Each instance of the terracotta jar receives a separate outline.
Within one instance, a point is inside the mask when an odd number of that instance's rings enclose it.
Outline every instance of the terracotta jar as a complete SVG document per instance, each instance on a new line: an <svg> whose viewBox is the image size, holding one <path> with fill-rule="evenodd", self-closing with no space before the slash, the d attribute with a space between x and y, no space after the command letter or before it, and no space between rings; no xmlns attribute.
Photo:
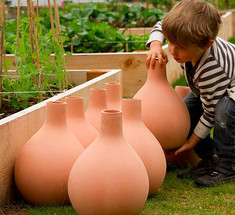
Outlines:
<svg viewBox="0 0 235 215"><path fill-rule="evenodd" d="M175 86L175 90L178 95L183 99L191 92L190 88L187 86Z"/></svg>
<svg viewBox="0 0 235 215"><path fill-rule="evenodd" d="M174 153L171 153L165 152L165 155L168 163L184 165L191 165L196 166L200 159L194 151L192 148L191 150L183 152L177 155L174 155ZM190 88L186 86L177 86L176 85L175 90L179 96L183 99L191 92Z"/></svg>
<svg viewBox="0 0 235 215"><path fill-rule="evenodd" d="M131 215L138 214L144 205L148 195L149 183L147 173L143 163L138 155L133 149L125 140L123 136L122 125L122 115L121 111L111 110L103 110L101 113L101 127L98 136L95 140L84 152L75 163L71 171L68 184L69 196L73 207L79 215L89 214L90 215Z"/></svg>
<svg viewBox="0 0 235 215"><path fill-rule="evenodd" d="M100 120L101 110L106 109L107 109L107 102L106 95L106 91L105 89L97 88L92 88L90 89L89 102L88 107L85 113L85 115L87 119L97 131L99 131L100 125Z"/></svg>
<svg viewBox="0 0 235 215"><path fill-rule="evenodd" d="M121 95L121 88L120 83L106 83L105 86L106 90L107 104L108 109L112 109L119 110L121 109L122 96Z"/></svg>
<svg viewBox="0 0 235 215"><path fill-rule="evenodd" d="M164 60L162 68L159 66L159 62L156 61L154 69L150 68L148 72L147 80L141 89L137 93L134 97L142 100L142 114L143 120L146 125L159 141L162 147L166 150L175 149L181 146L186 140L189 132L190 126L190 118L188 110L185 104L172 87L167 80L166 75L166 64Z"/></svg>
<svg viewBox="0 0 235 215"><path fill-rule="evenodd" d="M67 103L67 107L66 111L67 115L67 120L68 126L69 128L82 145L86 149L94 140L97 137L98 133L97 131L90 123L85 117L83 103L83 98L81 97L66 97L65 100Z"/></svg>
<svg viewBox="0 0 235 215"><path fill-rule="evenodd" d="M141 100L137 99L123 99L122 103L123 119L123 129L124 137L127 141L134 149L138 154L142 160L146 168L148 174L149 180L149 196L153 195L160 187L165 177L166 171L166 161L163 150L160 144L156 138L146 126L142 120L141 113Z"/></svg>
<svg viewBox="0 0 235 215"><path fill-rule="evenodd" d="M15 168L15 179L16 185L23 198L31 204L40 205L60 205L69 203L68 192L67 186L69 174L73 165L76 160L84 150L82 146L68 128L66 121L66 102L47 102L45 120L43 125L26 143L23 147L16 161Z"/></svg>

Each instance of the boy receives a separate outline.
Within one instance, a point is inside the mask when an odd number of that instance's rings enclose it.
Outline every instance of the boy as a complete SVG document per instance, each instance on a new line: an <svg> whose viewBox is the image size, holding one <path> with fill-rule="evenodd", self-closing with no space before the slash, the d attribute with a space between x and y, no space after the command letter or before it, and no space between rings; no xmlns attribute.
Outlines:
<svg viewBox="0 0 235 215"><path fill-rule="evenodd" d="M167 56L162 47L164 40L168 40L168 47L169 51L176 61L180 63L185 75L188 84L192 91L184 100L190 113L191 121L191 127L188 139L180 148L175 151L176 155L182 152L193 148L200 158L202 159L196 167L189 169L178 174L178 177L185 178L196 178L195 184L201 186L208 186L223 183L235 182L235 67L235 45L223 40L217 36L221 19L216 9L210 4L202 0L183 0L175 5L171 11L165 16L164 20L157 23L153 28L146 46L151 48L146 57L146 64L147 68L154 67L156 56L161 66L163 60L167 60ZM214 126L214 141L210 137L210 130Z"/></svg>

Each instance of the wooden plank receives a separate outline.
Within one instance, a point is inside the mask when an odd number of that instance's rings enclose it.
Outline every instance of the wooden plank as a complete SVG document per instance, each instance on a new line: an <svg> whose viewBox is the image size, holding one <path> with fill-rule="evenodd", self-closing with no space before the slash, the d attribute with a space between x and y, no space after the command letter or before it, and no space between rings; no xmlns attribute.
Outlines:
<svg viewBox="0 0 235 215"><path fill-rule="evenodd" d="M139 35L139 36L150 33L152 29L152 27L148 27L144 28L127 28L125 32L124 31L124 35L130 34L133 35ZM118 31L118 33L122 33L125 29L126 28L120 28Z"/></svg>
<svg viewBox="0 0 235 215"><path fill-rule="evenodd" d="M225 40L229 40L233 35L233 14L230 10L229 12L227 12L223 15L221 16L222 24L219 31L218 36Z"/></svg>
<svg viewBox="0 0 235 215"><path fill-rule="evenodd" d="M121 70L113 70L103 75L91 80L72 89L59 94L51 98L17 113L5 118L0 121L0 205L3 205L12 199L16 191L14 184L13 172L15 161L22 147L33 134L42 126L44 120L46 101L64 101L66 96L80 96L84 98L84 108L86 109L88 104L89 94L90 88L105 88L105 83L112 82L120 82Z"/></svg>

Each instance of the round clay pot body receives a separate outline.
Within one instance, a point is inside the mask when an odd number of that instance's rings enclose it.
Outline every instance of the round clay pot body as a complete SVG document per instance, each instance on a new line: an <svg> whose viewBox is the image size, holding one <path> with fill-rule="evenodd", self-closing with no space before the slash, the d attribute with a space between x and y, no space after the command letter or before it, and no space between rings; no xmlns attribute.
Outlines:
<svg viewBox="0 0 235 215"><path fill-rule="evenodd" d="M166 171L166 161L164 153L162 148L160 144L154 135L150 131L146 126L142 120L141 113L141 100L137 99L123 99L122 103L123 119L123 129L124 137L127 141L134 149L138 154L142 160L146 168L148 174L149 180L149 196L153 195L160 187L165 177Z"/></svg>
<svg viewBox="0 0 235 215"><path fill-rule="evenodd" d="M15 168L15 180L17 188L25 200L32 204L39 205L60 205L69 203L68 192L67 186L69 174L74 163L79 156L84 150L84 149L75 137L69 130L66 123L66 102L47 102L46 109L45 121L43 125L26 143L23 147L16 161Z"/></svg>
<svg viewBox="0 0 235 215"><path fill-rule="evenodd" d="M143 120L146 125L159 141L163 149L168 150L177 148L184 144L187 138L189 132L190 126L190 118L188 110L185 104L172 87L168 82L166 76L166 65L164 61L162 67L160 67L158 61L156 61L154 69L150 68L148 72L148 77L146 82L143 86L137 93L134 97L142 100L142 116Z"/></svg>
<svg viewBox="0 0 235 215"><path fill-rule="evenodd" d="M98 132L100 128L100 126L101 111L107 108L107 102L106 95L106 91L105 89L93 88L94 89L90 89L89 102L88 107L85 113L85 115L87 119Z"/></svg>
<svg viewBox="0 0 235 215"><path fill-rule="evenodd" d="M187 86L175 86L175 90L178 95L183 99L191 92L190 88Z"/></svg>
<svg viewBox="0 0 235 215"><path fill-rule="evenodd" d="M66 114L67 112L67 120L68 126L71 131L79 141L85 149L86 148L94 141L94 139L97 137L98 133L96 129L91 125L85 117L83 105L83 98L81 97L66 97L65 100L67 103Z"/></svg>
<svg viewBox="0 0 235 215"><path fill-rule="evenodd" d="M144 205L148 195L149 183L147 173L143 163L138 155L126 141L124 140L122 130L122 115L121 111L109 110L103 110L101 113L101 128L97 138L95 140L84 152L75 163L70 173L68 187L70 200L74 208L79 215L127 215L138 214L138 213Z"/></svg>
<svg viewBox="0 0 235 215"><path fill-rule="evenodd" d="M186 151L181 153L177 155L174 155L174 153L171 153L165 152L166 159L168 163L184 165L191 165L196 166L200 159L194 151L193 149ZM191 92L190 88L186 86L176 86L175 89L176 93L183 99Z"/></svg>
<svg viewBox="0 0 235 215"><path fill-rule="evenodd" d="M122 97L121 94L121 88L120 83L106 83L105 86L106 90L107 104L108 109L120 110L121 108Z"/></svg>

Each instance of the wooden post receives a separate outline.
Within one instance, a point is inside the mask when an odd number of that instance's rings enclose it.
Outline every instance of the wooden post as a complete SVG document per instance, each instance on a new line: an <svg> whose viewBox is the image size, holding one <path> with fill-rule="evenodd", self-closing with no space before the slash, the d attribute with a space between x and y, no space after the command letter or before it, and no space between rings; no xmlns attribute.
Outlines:
<svg viewBox="0 0 235 215"><path fill-rule="evenodd" d="M37 34L36 32L37 35L37 39L38 37L38 28L39 22L38 24L39 11L39 0L37 0L37 23L36 27L37 31L36 30Z"/></svg>
<svg viewBox="0 0 235 215"><path fill-rule="evenodd" d="M17 48L19 48L19 32L20 18L20 0L18 0L17 13Z"/></svg>
<svg viewBox="0 0 235 215"><path fill-rule="evenodd" d="M31 0L27 0L27 8L28 12L29 26L29 33L31 48L31 53L33 57L34 50L34 44L33 33L32 24L33 26L32 21L32 15L31 4ZM33 77L33 81L35 85L36 83L36 77ZM32 58L32 63L35 64L35 62L34 58Z"/></svg>
<svg viewBox="0 0 235 215"><path fill-rule="evenodd" d="M63 48L63 43L61 35L60 22L59 17L57 4L56 0L54 0L54 11L55 15L56 25L57 34L58 44L60 43L62 50ZM66 74L65 83L67 87L68 84L68 79ZM65 67L65 60L63 56L63 64Z"/></svg>
<svg viewBox="0 0 235 215"><path fill-rule="evenodd" d="M50 17L52 32L53 40L55 40L55 34L54 25L52 12L50 2L50 0L48 0L48 7L50 15Z"/></svg>
<svg viewBox="0 0 235 215"><path fill-rule="evenodd" d="M223 10L225 10L226 6L226 0L223 0Z"/></svg>
<svg viewBox="0 0 235 215"><path fill-rule="evenodd" d="M146 8L149 9L149 0L146 0Z"/></svg>
<svg viewBox="0 0 235 215"><path fill-rule="evenodd" d="M30 41L31 47L31 53L33 56L34 50L34 43L33 36L32 21L32 15L31 4L31 0L27 0L27 8L28 12L29 26Z"/></svg>
<svg viewBox="0 0 235 215"><path fill-rule="evenodd" d="M1 95L2 89L2 76L3 72L2 71L3 57L4 51L3 53L4 47L4 29L5 13L5 0L2 0L2 4L1 5L2 9L1 26L1 36L0 51L0 109L2 106L2 93Z"/></svg>
<svg viewBox="0 0 235 215"><path fill-rule="evenodd" d="M58 43L58 45L60 40L59 39L59 27L58 18L59 14L58 16L58 11L56 6L57 6L56 0L54 0L54 10L55 20L56 30Z"/></svg>
<svg viewBox="0 0 235 215"><path fill-rule="evenodd" d="M216 8L219 9L219 0L216 0Z"/></svg>
<svg viewBox="0 0 235 215"><path fill-rule="evenodd" d="M37 28L35 28L35 24L34 19L35 16L34 11L34 1L30 2L32 3L32 8L31 6L32 12L32 16L33 30L35 38L36 53L37 55L37 63L36 63L37 65L39 77L38 80L39 89L40 93L39 92L40 97L40 101L44 100L43 99L42 93L41 90L42 92L41 77L40 65L39 58L40 60L39 52L38 39L37 34L38 36L37 32Z"/></svg>

